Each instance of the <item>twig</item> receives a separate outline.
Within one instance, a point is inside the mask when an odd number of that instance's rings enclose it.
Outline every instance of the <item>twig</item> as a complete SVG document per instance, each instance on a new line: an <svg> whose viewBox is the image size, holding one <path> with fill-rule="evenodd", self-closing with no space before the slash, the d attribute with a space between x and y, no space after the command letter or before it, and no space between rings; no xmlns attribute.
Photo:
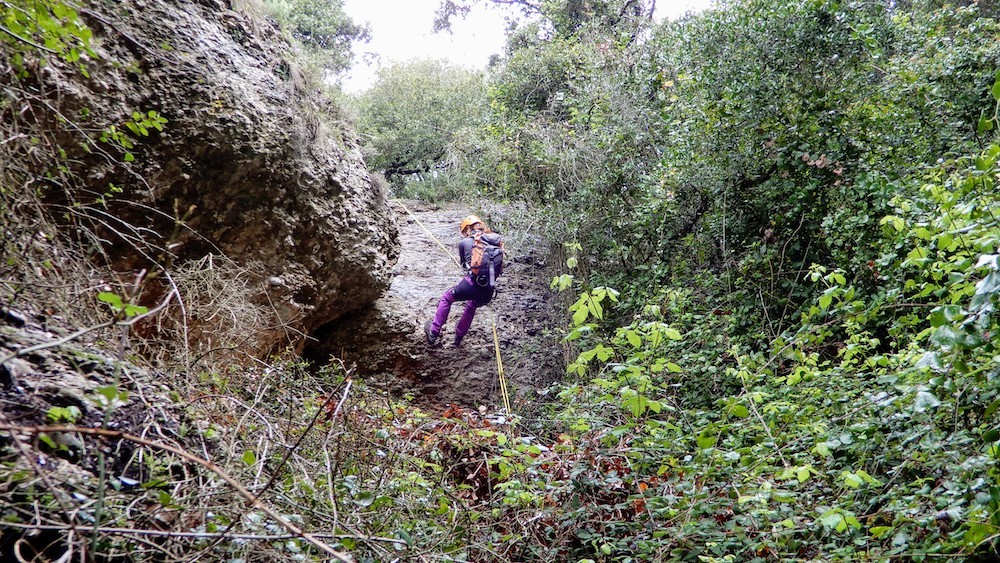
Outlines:
<svg viewBox="0 0 1000 563"><path fill-rule="evenodd" d="M150 316L154 315L166 307L175 295L175 291L171 291L163 301L155 308L141 315L138 315L128 320L122 321L116 319L95 325L90 327L86 327L56 340L35 345L20 349L0 360L1 365L15 358L23 356L37 351L60 346L78 338L83 335L93 331L115 326L126 327L134 325L138 321Z"/></svg>
<svg viewBox="0 0 1000 563"><path fill-rule="evenodd" d="M149 440L124 432L99 428L90 428L67 426L22 426L0 423L0 431L15 432L23 432L31 434L52 433L74 433L94 435L129 441L172 453L190 462L197 464L214 473L244 497L251 506L262 511L295 536L303 539L327 554L344 563L350 563L350 557L337 551L311 534L301 529L271 508L265 505L254 495L214 463L172 445Z"/></svg>
<svg viewBox="0 0 1000 563"><path fill-rule="evenodd" d="M226 534L219 532L194 532L111 527L99 527L98 532L109 534L204 539L214 538L235 539L253 541L280 541L301 537L294 534L265 535L259 534ZM349 539L406 545L403 539L371 536L325 533L312 533L315 538L332 539ZM64 531L73 529L72 525L34 524L4 521L0 520L0 528L4 527L28 530L49 531Z"/></svg>
<svg viewBox="0 0 1000 563"><path fill-rule="evenodd" d="M53 54L59 54L59 52L34 42L31 40L21 36L4 26L0 25L0 31L6 33L17 40L40 50Z"/></svg>

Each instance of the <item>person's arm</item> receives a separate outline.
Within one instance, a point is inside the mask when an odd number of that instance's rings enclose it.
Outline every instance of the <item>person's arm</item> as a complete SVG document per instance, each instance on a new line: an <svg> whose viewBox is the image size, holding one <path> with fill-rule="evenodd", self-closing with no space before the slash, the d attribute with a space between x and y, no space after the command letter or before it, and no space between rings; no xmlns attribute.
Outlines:
<svg viewBox="0 0 1000 563"><path fill-rule="evenodd" d="M459 257L464 274L469 271L470 267L472 239L467 237L462 239L459 243L458 246Z"/></svg>

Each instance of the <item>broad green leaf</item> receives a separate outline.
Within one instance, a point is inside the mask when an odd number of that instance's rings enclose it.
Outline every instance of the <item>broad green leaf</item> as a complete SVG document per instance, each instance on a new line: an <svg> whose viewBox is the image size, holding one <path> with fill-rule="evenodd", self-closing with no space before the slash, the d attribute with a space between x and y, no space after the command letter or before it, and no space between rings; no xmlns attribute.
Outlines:
<svg viewBox="0 0 1000 563"><path fill-rule="evenodd" d="M642 343L641 337L633 330L626 331L626 338L629 343L635 348L640 348Z"/></svg>
<svg viewBox="0 0 1000 563"><path fill-rule="evenodd" d="M873 477L865 471L863 469L859 469L856 473L857 477L858 476L870 485L881 485L881 482L877 479Z"/></svg>
<svg viewBox="0 0 1000 563"><path fill-rule="evenodd" d="M837 529L841 532L840 527L843 524L846 530L846 523L844 523L844 518L840 513L835 510L829 510L820 517L820 523L825 527L829 529Z"/></svg>
<svg viewBox="0 0 1000 563"><path fill-rule="evenodd" d="M122 298L118 295L114 293L108 292L100 292L96 298L100 301L106 303L111 306L113 310L117 311L121 309L123 305Z"/></svg>
<svg viewBox="0 0 1000 563"><path fill-rule="evenodd" d="M903 219L897 216L890 215L883 218L880 222L881 226L882 225L890 224L897 232L902 232L905 228L905 223Z"/></svg>
<svg viewBox="0 0 1000 563"><path fill-rule="evenodd" d="M729 414L738 418L742 418L750 414L750 409L749 409L742 405L733 405L729 410Z"/></svg>
<svg viewBox="0 0 1000 563"><path fill-rule="evenodd" d="M869 533L872 537L877 539L880 538L893 529L892 527L886 526L876 526L869 529Z"/></svg>
<svg viewBox="0 0 1000 563"><path fill-rule="evenodd" d="M593 298L589 298L587 302L588 307L591 313L595 318L599 319L603 319L603 308L599 301Z"/></svg>
<svg viewBox="0 0 1000 563"><path fill-rule="evenodd" d="M58 450L59 448L55 441L46 433L39 433L38 437L45 445L54 450Z"/></svg>
<svg viewBox="0 0 1000 563"><path fill-rule="evenodd" d="M982 116L979 120L977 127L977 132L981 134L990 131L994 129L994 123L992 118L987 118L986 116Z"/></svg>
<svg viewBox="0 0 1000 563"><path fill-rule="evenodd" d="M939 327L964 318L965 314L961 307L954 305L947 305L934 308L928 318L932 327Z"/></svg>
<svg viewBox="0 0 1000 563"><path fill-rule="evenodd" d="M863 482L863 480L857 475L848 471L843 471L841 476L844 480L845 486L855 489L860 488Z"/></svg>
<svg viewBox="0 0 1000 563"><path fill-rule="evenodd" d="M990 404L984 412L983 418L987 419L993 415L997 410L1000 406L1000 399L996 399Z"/></svg>
<svg viewBox="0 0 1000 563"><path fill-rule="evenodd" d="M251 466L256 465L257 459L254 451L250 450L246 450L241 458L246 465Z"/></svg>
<svg viewBox="0 0 1000 563"><path fill-rule="evenodd" d="M917 393L914 405L914 410L917 412L923 412L929 409L940 407L941 403L934 394L925 391L921 391Z"/></svg>

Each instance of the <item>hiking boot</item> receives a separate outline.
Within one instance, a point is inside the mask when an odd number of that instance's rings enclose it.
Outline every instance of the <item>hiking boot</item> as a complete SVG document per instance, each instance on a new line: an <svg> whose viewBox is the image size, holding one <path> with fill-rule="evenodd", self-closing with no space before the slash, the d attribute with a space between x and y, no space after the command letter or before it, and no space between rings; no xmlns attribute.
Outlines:
<svg viewBox="0 0 1000 563"><path fill-rule="evenodd" d="M434 346L438 341L439 335L434 333L432 330L432 321L428 320L424 325L424 331L430 346Z"/></svg>
<svg viewBox="0 0 1000 563"><path fill-rule="evenodd" d="M460 338L456 338L453 342L453 347L460 347L461 345L461 340Z"/></svg>

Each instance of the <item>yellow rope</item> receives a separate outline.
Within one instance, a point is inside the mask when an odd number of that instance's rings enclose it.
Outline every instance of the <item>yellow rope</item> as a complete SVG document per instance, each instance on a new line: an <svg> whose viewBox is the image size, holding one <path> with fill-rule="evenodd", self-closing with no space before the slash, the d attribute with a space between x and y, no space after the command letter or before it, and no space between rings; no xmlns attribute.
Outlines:
<svg viewBox="0 0 1000 563"><path fill-rule="evenodd" d="M452 260L459 269L464 271L460 262L448 249L445 245L440 242L440 241L400 200L392 200L400 206L411 217Z"/></svg>
<svg viewBox="0 0 1000 563"><path fill-rule="evenodd" d="M510 403L506 379L504 375L503 365L501 355L495 314L491 314L492 328L493 335L498 377L504 407L508 416L513 415ZM513 427L513 421L511 421L511 427Z"/></svg>
<svg viewBox="0 0 1000 563"><path fill-rule="evenodd" d="M495 313L491 311L491 319L498 378L504 407L508 416L513 416L510 404L507 384L504 372L501 354ZM453 261L460 270L462 269L461 265L457 258L435 236L400 200L391 200L402 208L431 238ZM513 420L510 427L513 428Z"/></svg>

